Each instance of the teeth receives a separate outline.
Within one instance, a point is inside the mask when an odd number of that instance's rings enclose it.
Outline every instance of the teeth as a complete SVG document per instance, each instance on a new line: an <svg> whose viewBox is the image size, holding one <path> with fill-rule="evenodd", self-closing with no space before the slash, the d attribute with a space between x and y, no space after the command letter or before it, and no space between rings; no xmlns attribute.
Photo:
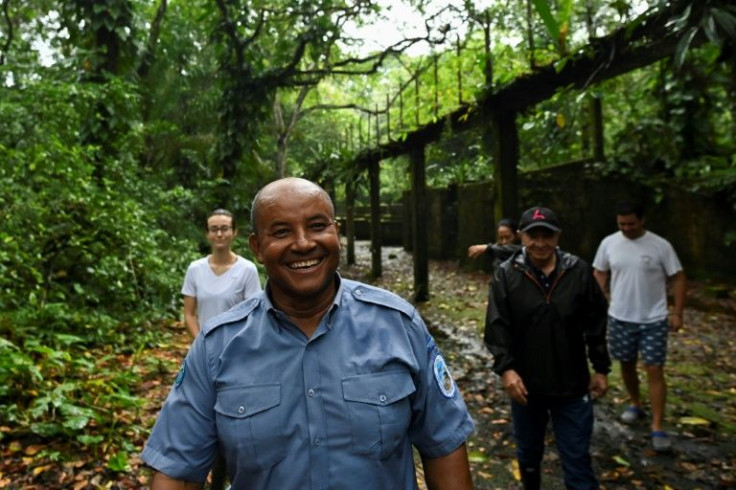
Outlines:
<svg viewBox="0 0 736 490"><path fill-rule="evenodd" d="M311 260L298 262L293 263L288 266L292 269L294 269L307 268L316 265L320 263L320 260L315 259Z"/></svg>

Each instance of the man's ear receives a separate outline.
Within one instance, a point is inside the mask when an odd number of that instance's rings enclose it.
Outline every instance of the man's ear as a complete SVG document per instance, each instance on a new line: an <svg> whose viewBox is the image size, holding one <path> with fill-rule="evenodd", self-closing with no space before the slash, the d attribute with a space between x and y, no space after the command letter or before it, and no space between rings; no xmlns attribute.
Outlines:
<svg viewBox="0 0 736 490"><path fill-rule="evenodd" d="M249 245L252 252L255 257L259 263L263 264L261 252L260 245L257 235L252 232L249 236Z"/></svg>

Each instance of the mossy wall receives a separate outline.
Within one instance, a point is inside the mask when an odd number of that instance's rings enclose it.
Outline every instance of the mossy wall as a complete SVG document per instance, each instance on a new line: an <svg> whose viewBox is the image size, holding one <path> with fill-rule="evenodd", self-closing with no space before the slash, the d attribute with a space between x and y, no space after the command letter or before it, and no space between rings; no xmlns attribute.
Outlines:
<svg viewBox="0 0 736 490"><path fill-rule="evenodd" d="M467 257L467 248L472 244L480 244L492 242L495 238L494 199L494 187L487 182L465 184L458 187L457 218L458 223L456 256L460 260L461 266L471 268L479 267L484 270L491 271L492 259L485 255L476 260Z"/></svg>
<svg viewBox="0 0 736 490"><path fill-rule="evenodd" d="M646 210L646 228L670 240L690 277L733 281L736 276L736 242L726 246L726 234L736 232L736 211L723 197L696 194L665 183L659 196L649 187L619 178L601 177L589 164L579 163L520 174L520 210L539 204L549 207L559 214L563 229L560 246L591 263L601 239L616 231L615 204L622 199L637 199L644 203ZM454 255L464 266L488 269L488 261L472 261L466 257L468 245L486 242L493 240L495 227L492 208L493 188L490 182L463 184L457 188L457 237Z"/></svg>
<svg viewBox="0 0 736 490"><path fill-rule="evenodd" d="M559 214L564 229L559 246L591 263L599 243L605 236L616 231L615 204L622 199L637 199L644 203L646 210L646 228L671 241L690 277L733 282L736 275L736 243L726 244L727 233L736 234L736 210L724 197L696 194L665 182L656 193L652 188L620 178L602 177L588 163L575 163L519 174L520 210L539 204L549 207ZM462 266L490 271L491 261L487 257L477 260L467 259L467 249L471 244L488 243L494 239L495 223L493 212L494 189L490 182L476 182L441 189L427 188L427 206L422 212L426 213L429 244L429 258L437 260L459 260ZM382 208L383 245L402 246L411 252L411 196L407 191L402 198L403 206ZM356 239L369 239L369 211L356 206Z"/></svg>

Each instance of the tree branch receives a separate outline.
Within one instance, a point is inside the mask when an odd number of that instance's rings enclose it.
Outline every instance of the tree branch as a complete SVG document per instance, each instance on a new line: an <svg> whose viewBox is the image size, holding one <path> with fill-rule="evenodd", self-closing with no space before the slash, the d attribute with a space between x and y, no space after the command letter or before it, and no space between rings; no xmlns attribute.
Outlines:
<svg viewBox="0 0 736 490"><path fill-rule="evenodd" d="M148 40L146 45L146 49L142 56L140 65L137 72L140 79L144 79L146 78L155 59L155 52L159 37L161 28L167 9L167 0L161 0L152 24Z"/></svg>

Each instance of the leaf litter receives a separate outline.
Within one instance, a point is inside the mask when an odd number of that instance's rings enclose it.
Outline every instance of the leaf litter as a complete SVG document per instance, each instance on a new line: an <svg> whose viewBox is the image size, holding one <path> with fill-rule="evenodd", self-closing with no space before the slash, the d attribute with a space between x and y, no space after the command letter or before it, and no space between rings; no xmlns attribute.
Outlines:
<svg viewBox="0 0 736 490"><path fill-rule="evenodd" d="M736 341L733 334L736 323L736 294L709 296L710 284L689 281L684 330L671 335L667 369L669 396L665 425L675 443L672 453L658 455L651 448L646 425L632 427L621 424L617 419L627 400L616 370L610 375L608 396L597 402L595 429L591 451L602 489L667 488L682 490L736 488ZM486 272L460 269L455 261L430 261L430 301L416 305L449 360L477 427L467 444L476 490L521 488L511 428L508 401L490 369L492 358L481 343L489 276ZM141 462L139 453L190 343L184 325L172 322L167 328L170 338L145 354L156 362L145 362L143 380L137 394L147 401L138 412L118 415L132 450L127 458L112 449L108 453L62 440L44 439L28 434L10 434L4 429L0 445L0 489L145 489L150 473ZM398 247L382 247L383 276L371 279L369 243L356 243L356 265L341 265L341 275L379 285L411 300L413 280L411 256ZM550 431L543 463L543 488L552 490L563 489L562 471ZM133 365L130 356L119 356L114 360L122 366ZM417 474L420 489L426 488L420 467ZM110 470L111 459L119 471Z"/></svg>

